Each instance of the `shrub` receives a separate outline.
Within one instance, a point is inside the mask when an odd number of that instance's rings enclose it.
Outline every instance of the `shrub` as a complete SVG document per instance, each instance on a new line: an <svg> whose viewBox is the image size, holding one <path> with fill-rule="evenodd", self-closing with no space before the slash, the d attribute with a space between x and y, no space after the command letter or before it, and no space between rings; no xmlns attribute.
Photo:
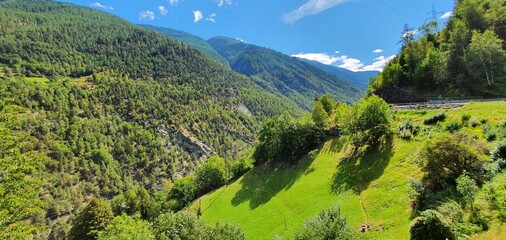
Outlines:
<svg viewBox="0 0 506 240"><path fill-rule="evenodd" d="M446 118L447 117L446 112L440 112L436 114L425 119L424 122L425 125L433 125L439 122L444 122Z"/></svg>
<svg viewBox="0 0 506 240"><path fill-rule="evenodd" d="M450 132L451 133L452 133L459 130L460 129L460 125L458 121L456 120L452 120L448 122L447 122L445 126L445 130Z"/></svg>
<svg viewBox="0 0 506 240"><path fill-rule="evenodd" d="M117 240L121 239L128 240L135 240L139 239L148 240L154 240L155 238L149 222L137 218L133 218L125 214L117 217L107 226L105 230L99 232L98 237L99 240Z"/></svg>
<svg viewBox="0 0 506 240"><path fill-rule="evenodd" d="M397 132L399 136L400 137L404 139L410 139L418 134L420 127L420 126L413 122L411 119L408 119L404 121L397 127Z"/></svg>
<svg viewBox="0 0 506 240"><path fill-rule="evenodd" d="M242 158L232 163L230 167L230 171L232 175L231 178L237 178L241 176L247 172L253 167L252 162L253 161L249 158Z"/></svg>
<svg viewBox="0 0 506 240"><path fill-rule="evenodd" d="M470 146L475 145L475 143L471 140L462 135L455 135L441 134L441 135L432 140L427 141L422 149L421 154L423 167L422 169L425 173L424 182L429 186L436 189L445 187L446 184L455 185L455 181L462 173L466 172L470 178L478 181L480 179L483 168L483 164L479 157L478 152Z"/></svg>
<svg viewBox="0 0 506 240"><path fill-rule="evenodd" d="M452 231L451 227L451 223L440 213L434 210L427 210L422 212L419 217L415 218L410 230L410 238L414 240L431 239L446 239L451 240L456 239Z"/></svg>
<svg viewBox="0 0 506 240"><path fill-rule="evenodd" d="M227 179L225 168L225 164L224 159L216 156L214 156L207 159L207 161L203 165L199 166L195 174L195 179L197 194L200 195L204 194L216 188L220 187L226 183Z"/></svg>
<svg viewBox="0 0 506 240"><path fill-rule="evenodd" d="M339 208L331 208L328 210L321 211L318 217L309 219L304 222L302 229L297 232L295 238L297 240L327 239L331 240L338 239L355 239L356 237L354 232L347 224L345 219L341 217Z"/></svg>
<svg viewBox="0 0 506 240"><path fill-rule="evenodd" d="M471 115L467 113L463 113L465 114L462 114L461 119L462 124L464 125L468 123L471 118Z"/></svg>
<svg viewBox="0 0 506 240"><path fill-rule="evenodd" d="M190 202L196 198L197 191L195 178L192 176L187 176L176 181L170 193L171 198L177 200L178 204L177 208L182 208L188 204Z"/></svg>
<svg viewBox="0 0 506 240"><path fill-rule="evenodd" d="M481 124L479 121L473 118L473 119L470 120L470 126L474 128L475 128Z"/></svg>

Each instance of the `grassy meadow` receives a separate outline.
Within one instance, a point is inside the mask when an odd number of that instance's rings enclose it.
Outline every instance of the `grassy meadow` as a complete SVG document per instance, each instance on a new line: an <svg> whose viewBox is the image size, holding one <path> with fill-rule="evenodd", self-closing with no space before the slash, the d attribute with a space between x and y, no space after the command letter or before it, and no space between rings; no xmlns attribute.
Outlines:
<svg viewBox="0 0 506 240"><path fill-rule="evenodd" d="M443 123L429 127L423 126L423 119L441 111L435 110L398 111L394 115L393 129L401 121L410 118L421 126L421 133L412 140L403 140L395 136L391 140L387 141L377 150L366 153L359 153L350 157L351 147L347 142L346 137L328 140L318 151L302 159L295 165L268 164L256 167L237 180L195 201L191 207L195 209L200 207L203 219L210 223L227 221L241 225L248 239L271 239L276 236L291 239L306 219L316 216L321 210L334 206L340 206L342 215L346 217L349 225L358 231L363 224L371 227L367 232L358 234L367 239L409 239L409 231L413 216L407 192L410 178L422 178L422 173L417 163L417 154L424 140L444 131L446 122L461 121L463 113L470 115L470 119L485 122L478 126L472 127L468 125L463 127L459 131L476 136L479 140L485 142L482 127L488 124L493 125L504 119L506 115L506 101L494 103L471 103L459 109L447 110L447 120ZM480 237L493 239L506 231L503 224L493 223L489 232L482 233Z"/></svg>

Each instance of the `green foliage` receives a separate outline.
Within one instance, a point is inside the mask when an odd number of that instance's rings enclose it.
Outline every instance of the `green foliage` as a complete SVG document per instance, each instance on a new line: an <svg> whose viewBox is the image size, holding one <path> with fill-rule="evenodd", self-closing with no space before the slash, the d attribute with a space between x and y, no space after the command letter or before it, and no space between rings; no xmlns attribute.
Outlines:
<svg viewBox="0 0 506 240"><path fill-rule="evenodd" d="M246 238L245 234L239 226L229 223L220 224L218 221L215 226L209 230L207 235L204 239L215 240L245 240Z"/></svg>
<svg viewBox="0 0 506 240"><path fill-rule="evenodd" d="M74 240L96 239L100 231L104 230L107 226L114 218L111 207L108 201L102 199L94 198L77 216L69 233L68 238Z"/></svg>
<svg viewBox="0 0 506 240"><path fill-rule="evenodd" d="M458 120L454 119L447 122L446 123L444 127L445 127L445 130L451 133L453 133L457 131L461 128L461 126Z"/></svg>
<svg viewBox="0 0 506 240"><path fill-rule="evenodd" d="M465 172L455 180L457 184L456 187L457 191L461 194L463 201L466 204L471 204L474 200L476 194L479 189L476 183L476 181L468 177Z"/></svg>
<svg viewBox="0 0 506 240"><path fill-rule="evenodd" d="M313 108L312 115L312 119L315 123L317 126L324 127L327 121L328 115L328 114L324 108L323 104L319 101L316 101Z"/></svg>
<svg viewBox="0 0 506 240"><path fill-rule="evenodd" d="M177 200L178 204L178 208L180 209L196 198L197 194L197 185L194 176L187 176L176 181L171 191L171 198Z"/></svg>
<svg viewBox="0 0 506 240"><path fill-rule="evenodd" d="M501 86L505 84L506 34L506 24L503 20L506 7L501 1L493 0L480 1L474 0L456 1L452 16L448 21L445 28L440 31L436 31L437 22L429 22L420 28L423 34L415 40L405 26L402 37L404 45L397 56L387 64L380 75L376 77L371 85L372 91L394 85L423 97L435 97L439 95L448 96L484 96L488 97L495 96L504 96L504 91Z"/></svg>
<svg viewBox="0 0 506 240"><path fill-rule="evenodd" d="M113 219L111 223L103 230L99 232L98 237L99 240L136 240L140 239L147 240L154 240L155 238L152 228L149 222L142 220L134 218L125 214L123 214Z"/></svg>
<svg viewBox="0 0 506 240"><path fill-rule="evenodd" d="M341 217L340 208L331 208L321 212L318 217L309 219L305 221L301 230L296 233L295 239L300 240L325 239L333 240L348 239L356 239L357 237L352 228L348 226L345 219Z"/></svg>
<svg viewBox="0 0 506 240"><path fill-rule="evenodd" d="M477 181L480 181L480 176L482 173L483 167L483 163L480 159L480 156L476 149L470 147L476 145L466 137L461 135L452 135L442 134L432 140L427 141L421 151L421 155L423 159L423 170L425 174L424 180L427 186L429 186L434 189L441 189L448 185L456 185L456 179L464 173L467 173L469 177Z"/></svg>
<svg viewBox="0 0 506 240"><path fill-rule="evenodd" d="M212 190L225 184L227 180L226 168L224 159L217 156L213 156L207 160L204 164L199 167L195 173L195 182L197 190L198 195L202 195Z"/></svg>
<svg viewBox="0 0 506 240"><path fill-rule="evenodd" d="M255 148L253 155L257 163L265 162L269 160L280 161L296 161L300 157L317 147L323 139L323 130L312 123L303 123L295 121L293 118L286 114L284 114L276 118L269 119L262 125L262 129L259 134L258 142Z"/></svg>
<svg viewBox="0 0 506 240"><path fill-rule="evenodd" d="M184 210L176 213L169 213L163 214L158 217L153 225L154 231L156 238L161 240L170 239L190 240L199 239L204 239L207 231L206 226L202 221L198 219L197 215L188 211Z"/></svg>
<svg viewBox="0 0 506 240"><path fill-rule="evenodd" d="M442 214L434 210L428 210L421 213L419 217L415 218L411 227L410 232L410 239L414 240L421 239L447 239L449 240L456 239L452 232L450 223L448 222Z"/></svg>
<svg viewBox="0 0 506 240"><path fill-rule="evenodd" d="M343 130L345 134L351 135L351 140L354 146L359 147L367 146L372 147L378 146L382 138L390 134L390 123L391 125L390 106L382 99L375 95L373 95L362 99L351 107L344 106L340 109L338 109L338 121L339 127Z"/></svg>
<svg viewBox="0 0 506 240"><path fill-rule="evenodd" d="M502 222L506 221L506 173L501 173L496 176L490 183L484 186L484 190L486 198L490 203L493 209L497 211Z"/></svg>
<svg viewBox="0 0 506 240"><path fill-rule="evenodd" d="M410 119L408 119L404 121L397 126L397 133L399 136L400 137L404 139L408 139L408 140L412 138L418 134L420 127L419 125L414 122Z"/></svg>
<svg viewBox="0 0 506 240"><path fill-rule="evenodd" d="M225 37L215 37L208 40L208 43L219 53L228 60L232 69L249 77L264 89L284 95L303 109L310 111L313 104L315 95L322 95L328 93L335 97L336 100L344 102L354 102L364 93L356 87L307 63L281 53L265 48L245 43L238 40Z"/></svg>
<svg viewBox="0 0 506 240"><path fill-rule="evenodd" d="M445 121L447 116L446 112L440 112L432 116L428 117L424 119L424 124L427 125L433 125L439 122L443 122Z"/></svg>

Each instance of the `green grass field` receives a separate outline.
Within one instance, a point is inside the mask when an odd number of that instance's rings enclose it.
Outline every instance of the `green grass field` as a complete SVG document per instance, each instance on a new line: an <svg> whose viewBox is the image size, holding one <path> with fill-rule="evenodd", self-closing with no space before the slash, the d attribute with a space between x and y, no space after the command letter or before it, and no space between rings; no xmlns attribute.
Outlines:
<svg viewBox="0 0 506 240"><path fill-rule="evenodd" d="M248 239L271 239L277 235L289 240L308 218L316 216L321 210L333 206L338 206L350 225L357 231L363 223L371 226L369 232L359 234L367 239L409 239L409 229L412 220L410 202L407 192L410 178L419 178L423 175L415 162L417 153L423 142L431 133L425 133L410 142L395 137L383 145L379 150L366 154L361 154L345 160L351 149L345 138L329 140L323 146L314 160L307 158L303 159L296 165L272 165L258 166L234 182L205 196L194 202L192 208L201 208L203 219L210 223L227 221L241 225ZM499 103L471 103L462 108L448 111L448 120L459 119L464 112L477 119L488 119L491 124L506 118L506 102ZM395 114L396 123L408 117L420 123L428 116L439 111L404 111ZM471 133L483 139L481 128L466 127L460 131ZM499 229L493 227L491 231L504 232L501 224Z"/></svg>

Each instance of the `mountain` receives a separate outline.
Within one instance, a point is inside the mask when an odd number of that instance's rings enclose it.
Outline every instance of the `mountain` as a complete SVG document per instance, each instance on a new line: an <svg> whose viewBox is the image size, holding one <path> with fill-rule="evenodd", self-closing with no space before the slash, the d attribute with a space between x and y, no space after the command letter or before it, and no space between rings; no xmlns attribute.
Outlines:
<svg viewBox="0 0 506 240"><path fill-rule="evenodd" d="M250 77L259 85L263 88L273 93L280 93L286 96L295 102L302 108L307 110L312 108L314 98L327 93L331 94L339 101L351 103L355 101L364 93L359 88L311 65L279 52L265 48L245 43L235 39L224 37L215 37L208 40L208 43L229 62L232 69L238 72Z"/></svg>
<svg viewBox="0 0 506 240"><path fill-rule="evenodd" d="M139 24L139 26L158 32L162 34L171 38L176 39L196 49L227 66L229 65L228 61L224 58L211 47L207 42L207 41L197 36L181 31L163 27L148 25L143 24Z"/></svg>
<svg viewBox="0 0 506 240"><path fill-rule="evenodd" d="M232 162L242 157L250 149L260 125L267 117L287 112L296 115L302 111L283 95L265 91L250 79L235 72L188 46L104 12L71 4L43 0L23 1L0 1L0 117L0 220L0 239L50 238L62 239L68 231L74 217L94 196L108 199L137 187L146 188L151 196L168 183L195 170L209 156L217 154Z"/></svg>
<svg viewBox="0 0 506 240"><path fill-rule="evenodd" d="M303 61L312 65L342 80L349 82L349 83L358 87L363 90L365 90L369 84L372 78L374 78L380 73L377 71L368 71L354 72L346 69L320 63L320 62L299 58L299 60Z"/></svg>

